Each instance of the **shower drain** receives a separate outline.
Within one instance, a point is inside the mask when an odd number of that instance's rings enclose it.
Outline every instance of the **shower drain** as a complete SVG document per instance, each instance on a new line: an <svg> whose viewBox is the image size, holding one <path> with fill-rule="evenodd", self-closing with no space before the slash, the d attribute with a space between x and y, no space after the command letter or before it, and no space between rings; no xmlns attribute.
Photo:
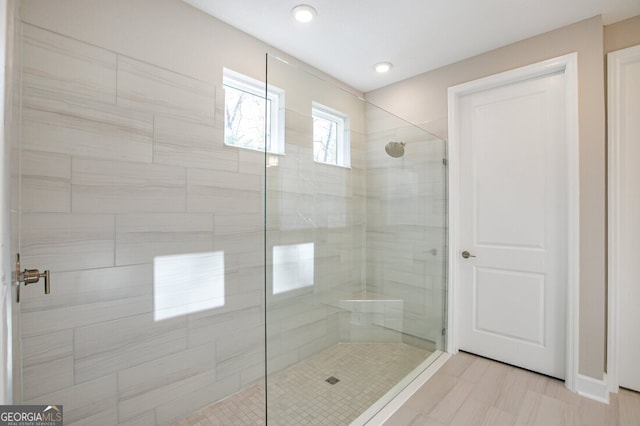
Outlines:
<svg viewBox="0 0 640 426"><path fill-rule="evenodd" d="M334 385L340 381L340 380L333 376L330 377L325 380L325 381L332 385Z"/></svg>

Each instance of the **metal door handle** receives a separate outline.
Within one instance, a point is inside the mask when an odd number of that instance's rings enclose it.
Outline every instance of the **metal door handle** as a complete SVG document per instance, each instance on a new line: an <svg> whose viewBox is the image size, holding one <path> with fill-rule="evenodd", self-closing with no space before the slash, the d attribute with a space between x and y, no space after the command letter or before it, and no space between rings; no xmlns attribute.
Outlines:
<svg viewBox="0 0 640 426"><path fill-rule="evenodd" d="M461 252L461 256L465 259L467 259L471 257L477 257L474 255L472 255L467 251L466 250Z"/></svg>
<svg viewBox="0 0 640 426"><path fill-rule="evenodd" d="M17 254L16 261L16 269L15 269L17 289L17 303L21 302L20 301L20 284L24 282L25 286L39 282L41 278L44 278L44 294L50 294L50 271L46 270L41 273L38 269L24 269L24 271L20 271L20 256L21 255Z"/></svg>

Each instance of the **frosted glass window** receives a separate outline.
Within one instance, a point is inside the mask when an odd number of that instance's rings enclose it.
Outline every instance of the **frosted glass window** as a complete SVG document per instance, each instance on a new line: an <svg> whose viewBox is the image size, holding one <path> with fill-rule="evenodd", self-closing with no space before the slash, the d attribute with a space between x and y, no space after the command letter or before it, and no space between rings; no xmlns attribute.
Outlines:
<svg viewBox="0 0 640 426"><path fill-rule="evenodd" d="M224 251L160 256L155 257L153 263L154 315L156 321L224 306L225 302L225 284Z"/></svg>
<svg viewBox="0 0 640 426"><path fill-rule="evenodd" d="M314 243L303 243L301 244L273 246L273 294L279 294L314 285Z"/></svg>

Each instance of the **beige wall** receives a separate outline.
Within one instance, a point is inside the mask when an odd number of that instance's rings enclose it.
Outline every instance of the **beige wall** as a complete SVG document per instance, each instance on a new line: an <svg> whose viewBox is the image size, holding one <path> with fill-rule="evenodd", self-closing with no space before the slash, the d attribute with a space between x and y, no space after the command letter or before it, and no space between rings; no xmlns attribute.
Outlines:
<svg viewBox="0 0 640 426"><path fill-rule="evenodd" d="M606 26L604 29L604 52L607 53L640 44L640 14L638 16Z"/></svg>
<svg viewBox="0 0 640 426"><path fill-rule="evenodd" d="M394 113L435 132L440 136L446 137L447 95L448 87L572 52L578 52L579 79L580 189L580 248L581 252L580 275L580 325L579 372L594 378L602 378L605 362L605 281L606 277L605 196L605 139L603 33L603 26L600 16L590 19L491 51L366 94L368 100Z"/></svg>

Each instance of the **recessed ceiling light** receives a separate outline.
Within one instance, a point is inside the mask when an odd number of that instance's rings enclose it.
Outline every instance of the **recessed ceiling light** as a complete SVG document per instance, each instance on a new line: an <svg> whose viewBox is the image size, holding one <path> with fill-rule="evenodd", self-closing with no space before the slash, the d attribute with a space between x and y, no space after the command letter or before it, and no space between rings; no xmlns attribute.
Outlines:
<svg viewBox="0 0 640 426"><path fill-rule="evenodd" d="M317 16L317 12L312 6L304 4L293 7L291 12L294 18L299 22L303 23L307 23L313 20Z"/></svg>
<svg viewBox="0 0 640 426"><path fill-rule="evenodd" d="M374 65L374 67L375 71L379 73L385 73L392 69L393 65L391 62L380 62Z"/></svg>

